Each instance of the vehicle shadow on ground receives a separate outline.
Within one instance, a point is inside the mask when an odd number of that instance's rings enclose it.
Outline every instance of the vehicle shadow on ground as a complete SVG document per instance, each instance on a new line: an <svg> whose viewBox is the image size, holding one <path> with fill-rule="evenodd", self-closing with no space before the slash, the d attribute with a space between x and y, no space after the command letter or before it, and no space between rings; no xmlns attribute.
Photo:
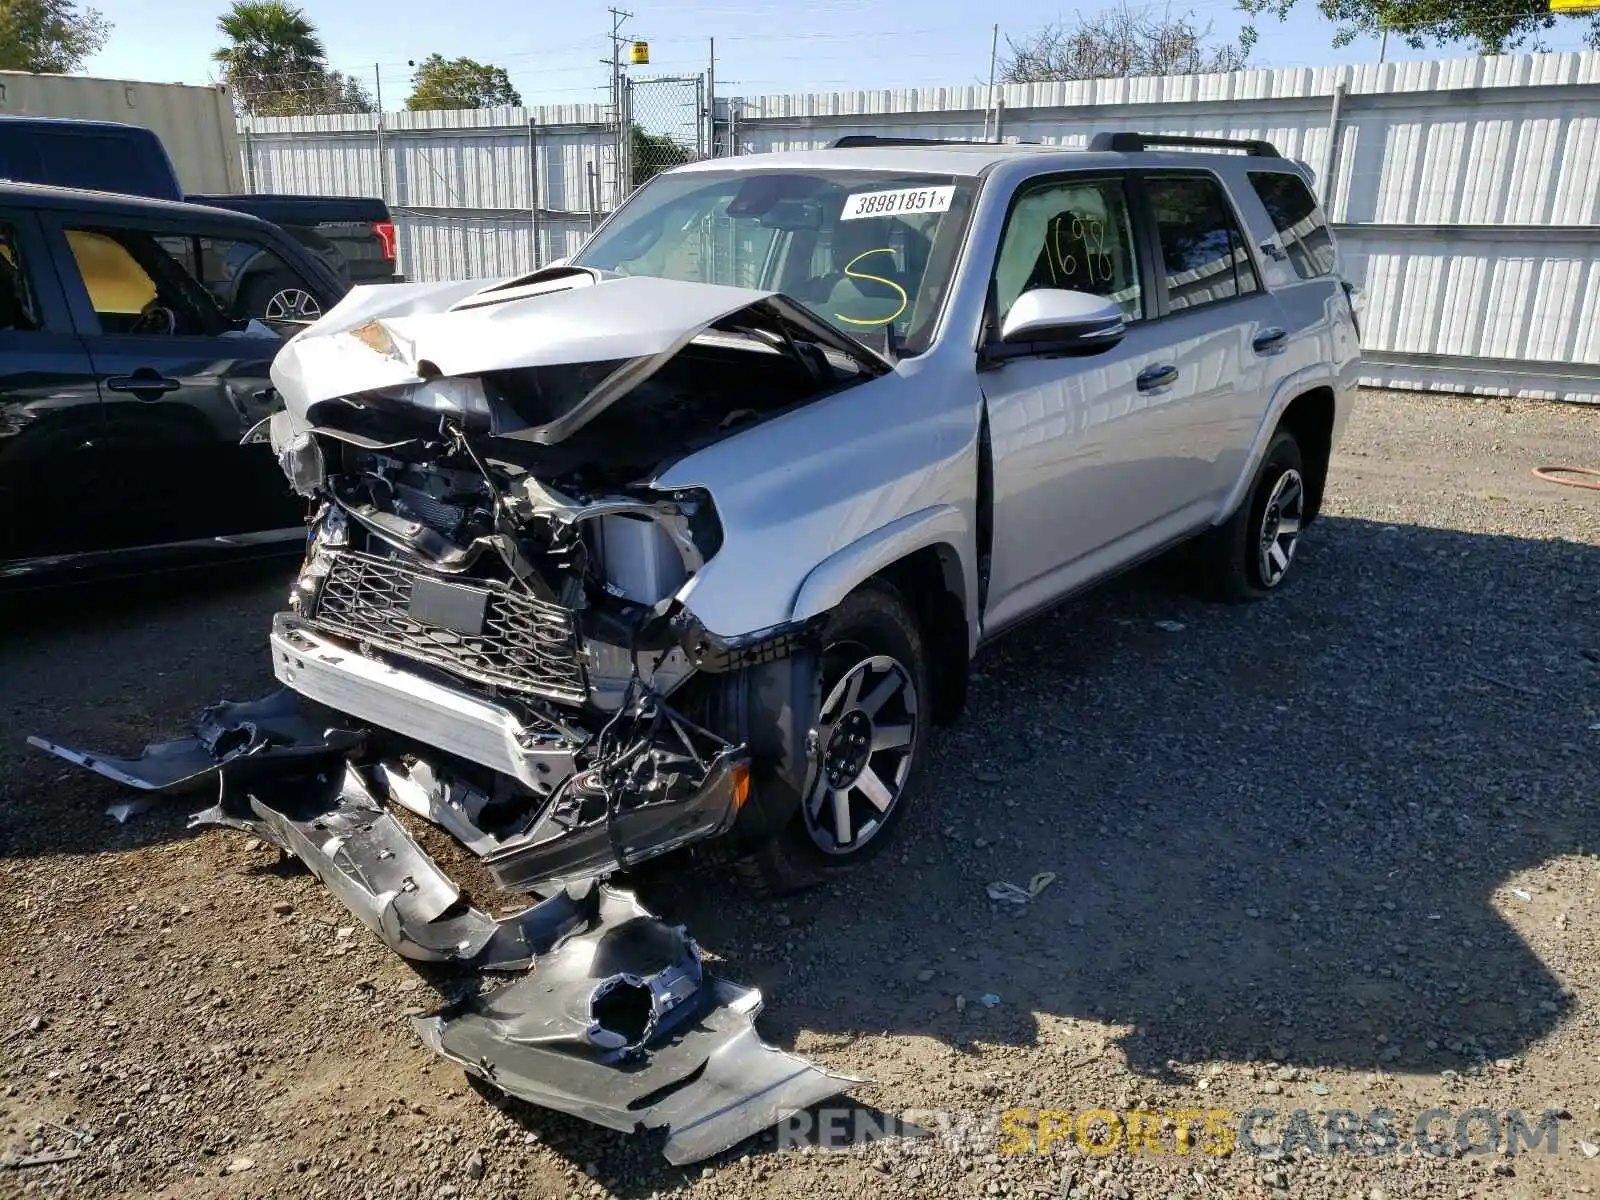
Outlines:
<svg viewBox="0 0 1600 1200"><path fill-rule="evenodd" d="M251 699L274 688L265 633L297 566L294 560L270 559L0 597L0 819L0 858L129 850L188 837L187 816L205 804L192 798L156 798L147 810L120 826L105 814L108 805L136 798L139 794L30 747L25 738L36 733L66 745L135 757L147 742L186 735L200 708L219 699Z"/></svg>
<svg viewBox="0 0 1600 1200"><path fill-rule="evenodd" d="M999 644L980 661L969 714L935 748L931 780L900 847L844 884L772 906L742 901L722 887L651 885L648 900L728 960L717 969L768 992L764 1034L826 1060L829 1045L890 1033L930 1034L958 1050L975 1042L1033 1045L1063 1042L1060 1018L1098 1023L1139 1074L1177 1083L1211 1060L1273 1059L1295 1065L1433 1071L1519 1053L1574 1011L1574 999L1498 911L1520 905L1552 925L1560 897L1515 894L1508 879L1555 856L1600 850L1600 808L1590 727L1600 720L1600 640L1590 618L1600 559L1595 547L1328 518L1307 542L1303 578L1271 602L1231 609L1181 598L1158 570L1139 573ZM989 881L1025 883L1039 870L1057 877L1026 909L997 907L984 894ZM1003 1084L1005 1103L1053 1100L1049 1069Z"/></svg>

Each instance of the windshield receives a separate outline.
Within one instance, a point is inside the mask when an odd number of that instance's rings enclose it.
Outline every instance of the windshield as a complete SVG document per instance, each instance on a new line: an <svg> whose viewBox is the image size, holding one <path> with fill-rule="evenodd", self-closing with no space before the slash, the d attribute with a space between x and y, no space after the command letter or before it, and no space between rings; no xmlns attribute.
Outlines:
<svg viewBox="0 0 1600 1200"><path fill-rule="evenodd" d="M580 265L617 272L782 292L841 330L892 356L920 353L927 348L945 298L977 181L961 176L846 170L772 170L658 175L634 195L573 261Z"/></svg>

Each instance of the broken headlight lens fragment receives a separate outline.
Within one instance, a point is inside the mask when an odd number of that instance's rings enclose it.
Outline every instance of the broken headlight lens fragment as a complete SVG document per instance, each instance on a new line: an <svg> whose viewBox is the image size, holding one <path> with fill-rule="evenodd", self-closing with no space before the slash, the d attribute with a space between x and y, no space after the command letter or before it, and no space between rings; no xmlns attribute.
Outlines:
<svg viewBox="0 0 1600 1200"><path fill-rule="evenodd" d="M298 494L309 498L315 496L327 473L321 447L311 429L297 424L289 411L281 410L271 417L269 424L269 438L272 449L282 470L292 489Z"/></svg>

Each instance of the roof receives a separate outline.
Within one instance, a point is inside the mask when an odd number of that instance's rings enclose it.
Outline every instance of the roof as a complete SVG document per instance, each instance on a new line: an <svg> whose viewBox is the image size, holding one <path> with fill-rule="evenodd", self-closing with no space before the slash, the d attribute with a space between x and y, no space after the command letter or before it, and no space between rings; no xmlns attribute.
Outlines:
<svg viewBox="0 0 1600 1200"><path fill-rule="evenodd" d="M125 216L182 217L215 225L232 224L257 228L267 223L251 215L206 205L155 199L135 195L11 181L0 177L0 202L19 207L76 211L113 213Z"/></svg>
<svg viewBox="0 0 1600 1200"><path fill-rule="evenodd" d="M1064 168L1103 169L1138 167L1183 167L1225 159L1237 161L1239 154L1193 150L1149 150L1130 153L1075 150L1041 144L972 142L908 146L891 144L797 151L778 151L703 160L673 168L672 173L737 170L853 169L902 173L977 176L1002 163L1035 158L1057 161ZM1291 166L1284 158L1252 157L1253 164Z"/></svg>
<svg viewBox="0 0 1600 1200"><path fill-rule="evenodd" d="M111 121L97 118L91 118L12 113L0 115L0 123L16 125L21 124L77 127L91 130L98 127L109 127L120 130L139 130L141 135L156 136L153 131L146 127L124 122Z"/></svg>

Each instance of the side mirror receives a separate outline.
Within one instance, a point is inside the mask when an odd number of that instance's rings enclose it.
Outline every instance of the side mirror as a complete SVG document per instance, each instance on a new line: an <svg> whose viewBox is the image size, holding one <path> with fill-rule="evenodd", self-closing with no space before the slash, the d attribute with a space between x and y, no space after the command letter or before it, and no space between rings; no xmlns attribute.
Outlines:
<svg viewBox="0 0 1600 1200"><path fill-rule="evenodd" d="M1022 293L1012 305L1003 322L1000 340L1007 345L1026 343L1052 343L1091 352L1111 347L1121 340L1126 330L1124 315L1119 305L1108 298L1074 290L1041 288Z"/></svg>

